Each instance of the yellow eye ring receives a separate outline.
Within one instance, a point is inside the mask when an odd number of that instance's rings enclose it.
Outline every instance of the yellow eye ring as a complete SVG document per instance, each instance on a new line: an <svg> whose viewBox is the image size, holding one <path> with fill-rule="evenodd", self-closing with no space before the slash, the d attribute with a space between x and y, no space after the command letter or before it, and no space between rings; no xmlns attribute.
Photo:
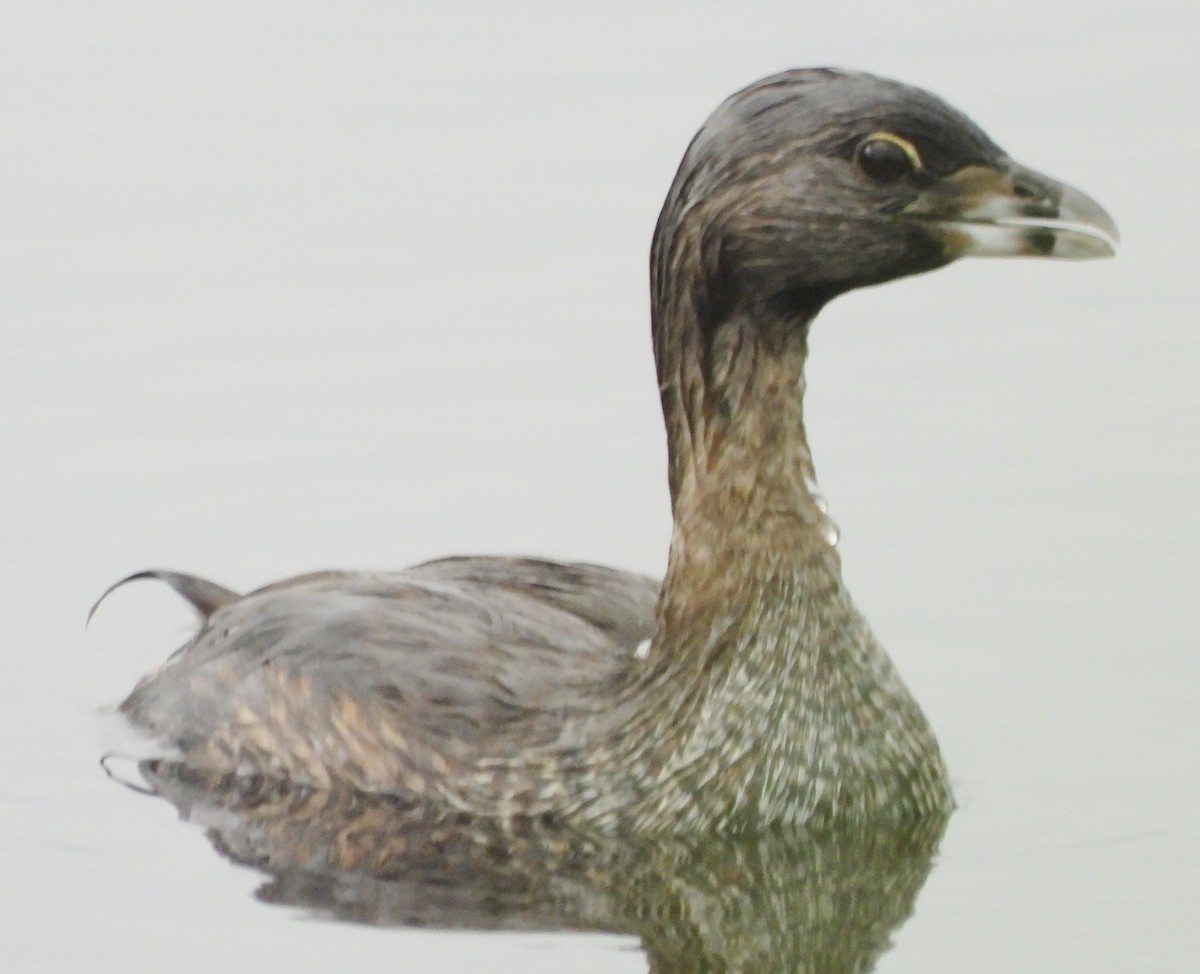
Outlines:
<svg viewBox="0 0 1200 974"><path fill-rule="evenodd" d="M855 159L860 169L872 180L883 183L894 182L911 173L923 171L923 164L919 153L911 142L890 132L882 131L873 133L862 140L855 152Z"/></svg>

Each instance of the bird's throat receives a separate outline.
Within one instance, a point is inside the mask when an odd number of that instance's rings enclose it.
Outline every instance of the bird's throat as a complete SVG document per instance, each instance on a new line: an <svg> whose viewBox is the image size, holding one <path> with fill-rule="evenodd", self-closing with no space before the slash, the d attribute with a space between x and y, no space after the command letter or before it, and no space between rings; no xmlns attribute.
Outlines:
<svg viewBox="0 0 1200 974"><path fill-rule="evenodd" d="M788 534L790 547L809 537L823 542L827 534L820 500L814 495L815 473L804 425L803 404L809 319L765 317L760 308L756 314L739 313L705 336L705 341L681 343L663 372L663 402L672 472L672 500L677 533L726 536L731 529L747 529L753 534Z"/></svg>
<svg viewBox="0 0 1200 974"><path fill-rule="evenodd" d="M660 609L659 632L679 632L684 617L737 616L741 627L753 628L755 607L779 598L779 580L817 591L841 586L840 561L822 499L815 494L814 468L804 429L803 403L808 321L766 319L760 314L732 319L714 332L711 344L680 347L673 371L664 371L664 409L670 443L675 526ZM693 640L668 650L670 656L699 652Z"/></svg>

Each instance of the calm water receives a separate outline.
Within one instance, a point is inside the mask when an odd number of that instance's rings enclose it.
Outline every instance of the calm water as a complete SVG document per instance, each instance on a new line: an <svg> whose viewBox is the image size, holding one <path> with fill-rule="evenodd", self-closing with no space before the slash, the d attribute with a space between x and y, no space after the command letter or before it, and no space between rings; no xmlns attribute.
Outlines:
<svg viewBox="0 0 1200 974"><path fill-rule="evenodd" d="M770 939L793 921L809 948L824 935L805 910L884 862L894 891L854 958L872 957L911 907L879 971L1194 971L1200 939L1200 661L1195 610L1200 567L1196 287L1195 14L1180 4L1013 3L954 10L921 1L884 14L873 4L691 3L440 5L437 12L401 12L394 4L212 3L179 12L132 2L11 4L0 14L0 257L0 447L6 460L0 533L7 644L0 681L3 757L0 950L10 970L371 970L637 971L690 958L673 940L672 916L637 906L657 881L696 892L676 910L711 908L713 925L762 922L769 957L794 967L796 943ZM1084 187L1115 214L1126 240L1118 261L1081 264L978 262L838 301L819 321L810 375L809 424L853 590L939 730L961 801L924 888L928 857L872 848L824 856L806 888L763 870L773 856L728 849L729 861L663 848L636 886L600 886L625 924L582 924L626 933L454 932L335 923L318 896L254 894L267 877L227 862L169 805L115 786L96 761L116 740L103 712L188 634L189 614L153 585L122 590L83 633L86 608L113 578L147 566L188 568L240 588L317 566L397 566L449 552L534 552L661 572L669 531L662 438L647 336L645 258L654 217L683 148L708 111L732 89L779 67L816 62L864 67L936 89L976 118L1018 159Z"/></svg>

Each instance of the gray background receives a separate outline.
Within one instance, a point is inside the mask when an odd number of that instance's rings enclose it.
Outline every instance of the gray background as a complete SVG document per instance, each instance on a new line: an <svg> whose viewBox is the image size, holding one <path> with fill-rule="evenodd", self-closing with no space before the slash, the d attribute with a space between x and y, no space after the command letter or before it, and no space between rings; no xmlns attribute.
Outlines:
<svg viewBox="0 0 1200 974"><path fill-rule="evenodd" d="M1198 936L1198 553L1196 197L1196 15L1187 4L983 3L516 3L17 3L0 9L0 551L6 647L0 657L0 876L0 944L9 970L478 970L642 970L642 956L621 938L380 931L309 921L250 899L258 877L224 862L165 803L142 800L104 779L96 758L121 740L105 710L187 636L191 617L166 591L149 585L120 591L83 633L88 605L115 578L142 567L182 567L240 588L318 566L395 567L447 552L522 552L594 560L659 574L669 535L663 442L648 341L646 255L656 211L690 135L726 93L777 68L825 63L869 69L934 89L970 114L1019 160L1084 188L1114 213L1126 241L1116 262L974 262L837 301L817 323L810 374L809 427L853 591L938 729L962 800L935 871L881 971L1193 971Z"/></svg>

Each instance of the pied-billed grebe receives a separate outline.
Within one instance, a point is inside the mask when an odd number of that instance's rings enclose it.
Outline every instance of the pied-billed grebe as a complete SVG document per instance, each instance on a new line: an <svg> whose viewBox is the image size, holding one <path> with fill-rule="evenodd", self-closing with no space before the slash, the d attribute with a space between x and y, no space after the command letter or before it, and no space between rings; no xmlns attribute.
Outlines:
<svg viewBox="0 0 1200 974"><path fill-rule="evenodd" d="M325 572L283 581L244 596L179 573L153 572L191 601L205 620L197 636L133 691L120 710L199 768L276 778L306 786L345 786L427 802L431 807L489 817L538 816L600 830L739 829L814 821L891 821L947 810L953 802L932 730L845 590L821 505L812 493L813 467L801 417L808 329L824 303L847 290L937 268L963 255L1104 256L1113 253L1115 224L1091 198L1013 163L974 123L929 93L864 74L822 69L790 71L762 80L724 101L687 149L658 221L651 252L652 328L667 436L674 529L665 583L590 565L498 558L451 558L392 573Z"/></svg>

